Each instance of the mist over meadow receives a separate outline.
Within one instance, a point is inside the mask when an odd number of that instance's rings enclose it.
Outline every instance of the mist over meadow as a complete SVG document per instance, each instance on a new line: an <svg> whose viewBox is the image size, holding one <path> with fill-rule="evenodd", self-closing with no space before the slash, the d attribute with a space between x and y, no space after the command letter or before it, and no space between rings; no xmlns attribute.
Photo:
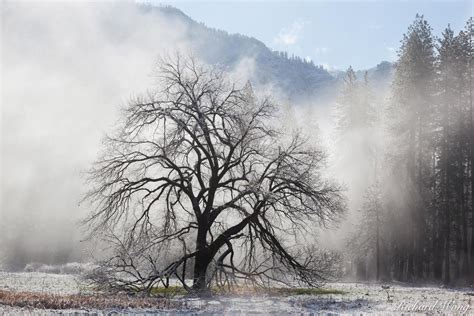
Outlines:
<svg viewBox="0 0 474 316"><path fill-rule="evenodd" d="M96 2L74 3L57 2L47 3L9 2L2 5L2 74L3 78L2 109L2 248L7 254L4 264L9 268L22 269L25 264L36 261L53 264L87 260L92 254L87 243L81 243L84 234L79 222L87 215L88 206L79 205L87 189L85 174L98 154L104 134L112 131L121 110L130 98L154 88L156 81L154 70L160 57L171 56L179 52L185 55L203 55L203 45L195 28L181 12L167 7L155 8L130 2L108 3ZM255 62L253 52L244 52L243 56L236 56L226 67L240 83L255 78ZM225 47L214 54L206 52L205 60L223 63L228 58ZM286 95L269 80L259 85L264 92L272 91L282 97ZM324 76L331 77L323 71Z"/></svg>
<svg viewBox="0 0 474 316"><path fill-rule="evenodd" d="M146 15L133 3L69 3L61 2L45 3L2 3L2 75L3 79L2 106L2 248L10 254L5 257L8 265L20 269L31 260L49 263L64 263L70 261L82 261L87 255L80 243L83 234L78 226L79 222L87 213L87 209L78 205L86 190L84 173L97 155L103 136L115 123L120 109L130 97L151 87L153 69L159 54L187 48L184 27L178 22L157 13Z"/></svg>

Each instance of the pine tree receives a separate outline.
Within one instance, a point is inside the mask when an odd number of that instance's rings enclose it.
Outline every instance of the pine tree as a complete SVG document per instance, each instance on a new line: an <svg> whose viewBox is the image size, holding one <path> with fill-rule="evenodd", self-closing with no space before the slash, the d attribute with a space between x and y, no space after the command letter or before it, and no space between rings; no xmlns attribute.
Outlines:
<svg viewBox="0 0 474 316"><path fill-rule="evenodd" d="M406 256L399 265L399 275L406 279L422 278L427 259L425 255L427 246L426 239L428 224L426 220L431 193L430 183L431 173L431 162L433 155L432 145L433 141L432 121L434 88L433 82L435 71L434 41L429 24L421 15L417 15L415 20L403 38L393 85L393 100L392 113L394 122L393 129L394 135L397 141L397 150L394 154L398 162L393 173L401 177L397 180L405 186L407 201L402 209L407 214L403 218L408 221L407 228L409 243Z"/></svg>
<svg viewBox="0 0 474 316"><path fill-rule="evenodd" d="M468 189L472 190L469 179L469 169L471 158L471 118L469 82L470 37L466 31L461 31L456 37L448 25L439 41L437 69L438 70L437 101L438 108L436 112L437 117L435 121L438 130L437 145L436 180L437 184L436 207L436 216L433 236L438 237L432 250L436 253L443 253L443 258L435 257L435 278L439 278L439 267L444 265L444 283L449 283L461 280L469 271L468 230L468 215L469 195Z"/></svg>
<svg viewBox="0 0 474 316"><path fill-rule="evenodd" d="M375 181L366 191L364 202L361 209L359 211L361 214L360 220L352 234L347 242L348 248L351 254L352 260L365 267L367 263L375 268L375 278L378 282L381 277L381 272L383 241L382 234L383 236L384 226L387 222L386 215L383 210L382 201L382 197L381 182Z"/></svg>
<svg viewBox="0 0 474 316"><path fill-rule="evenodd" d="M473 69L474 47L474 19L471 17L466 24L465 29L461 36L463 44L463 55L467 64L467 76L466 81L468 85L466 92L466 97L469 114L468 131L468 137L470 146L469 159L470 172L471 214L470 222L471 228L471 239L470 243L471 245L469 262L468 263L468 267L470 267L470 271L471 280L474 281L474 268L471 267L474 265L474 124L473 101L473 84L474 82L473 77L474 73Z"/></svg>
<svg viewBox="0 0 474 316"><path fill-rule="evenodd" d="M456 110L454 102L456 91L454 81L455 75L454 71L455 65L455 55L456 47L454 33L448 25L439 41L438 56L438 104L439 128L440 134L438 138L438 181L439 185L437 186L438 192L437 196L439 200L437 204L438 210L436 221L439 225L435 228L438 230L437 236L441 236L438 240L438 244L434 250L443 253L444 267L444 282L449 284L450 278L452 238L451 233L453 227L455 195L454 196L456 182L455 175L455 161L454 152ZM440 260L435 264L441 265Z"/></svg>
<svg viewBox="0 0 474 316"><path fill-rule="evenodd" d="M350 170L344 170L352 175L352 179L359 180L349 183L350 194L355 198L350 205L351 210L358 210L360 214L355 220L357 224L353 236L347 242L348 247L351 251L351 258L355 265L356 273L359 278L368 278L367 266L375 266L375 277L378 281L380 277L380 259L381 255L380 246L380 226L378 220L379 216L380 192L374 197L377 177L377 140L373 129L377 119L374 113L374 96L371 90L367 71L365 73L362 81L358 80L353 69L349 67L344 78L344 82L338 104L339 115L337 124L339 135L339 146L342 150L341 159L346 162L341 166L351 166ZM360 205L357 197L364 195L364 191L367 199ZM367 252L373 255L367 257Z"/></svg>
<svg viewBox="0 0 474 316"><path fill-rule="evenodd" d="M356 125L356 110L357 106L356 103L358 99L358 87L357 78L355 73L351 65L347 70L344 79L341 94L338 100L338 111L337 128L341 136L344 137L344 135L354 129Z"/></svg>

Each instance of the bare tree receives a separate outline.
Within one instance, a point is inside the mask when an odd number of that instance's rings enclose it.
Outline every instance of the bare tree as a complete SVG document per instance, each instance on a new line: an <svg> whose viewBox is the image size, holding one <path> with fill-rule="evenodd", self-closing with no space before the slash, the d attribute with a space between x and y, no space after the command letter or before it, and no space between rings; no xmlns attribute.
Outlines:
<svg viewBox="0 0 474 316"><path fill-rule="evenodd" d="M324 157L323 151L309 147L305 139L298 135L287 136L277 131L274 120L276 109L269 99L257 100L249 84L238 90L220 70L202 65L191 59L177 58L175 62L163 61L159 65L160 91L132 101L125 111L125 121L117 136L106 138L106 151L91 172L94 185L87 197L97 206L88 221L94 233L113 230L126 232L128 243L143 237L147 240L146 245L164 253L173 246L178 253L147 276L146 286L176 277L188 290L206 291L213 279L223 285L242 280L262 284L270 279L279 282L298 282L313 286L325 278L331 260L299 247L295 241L303 232L314 230L315 226L335 219L344 209L339 187L322 178L320 171ZM189 287L184 281L191 265L193 285ZM130 261L119 267L123 272L128 271Z"/></svg>

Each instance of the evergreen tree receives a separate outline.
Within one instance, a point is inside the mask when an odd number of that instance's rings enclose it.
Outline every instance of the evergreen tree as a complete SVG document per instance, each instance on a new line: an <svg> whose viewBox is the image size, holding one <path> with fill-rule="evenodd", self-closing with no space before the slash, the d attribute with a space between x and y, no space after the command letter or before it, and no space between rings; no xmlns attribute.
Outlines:
<svg viewBox="0 0 474 316"><path fill-rule="evenodd" d="M438 251L443 254L444 266L444 283L450 283L451 251L451 235L453 223L456 199L455 194L455 185L456 187L454 144L455 146L456 105L454 104L456 91L455 86L455 70L456 48L454 33L448 26L439 41L438 54L438 109L437 114L439 118L439 132L437 148L438 154L437 169L437 202L436 200L437 211L435 220L437 225L432 228L436 230L435 236L437 241L433 251ZM439 267L442 263L439 257L435 258L437 267L435 273L435 278L439 277Z"/></svg>
<svg viewBox="0 0 474 316"><path fill-rule="evenodd" d="M387 222L386 215L383 210L382 199L382 192L380 182L376 181L367 189L363 205L360 211L361 216L359 221L347 242L348 248L352 259L358 266L359 274L367 276L366 266L373 266L375 271L374 277L379 282L381 275L383 241L382 235L384 230L384 226Z"/></svg>
<svg viewBox="0 0 474 316"><path fill-rule="evenodd" d="M370 88L367 72L362 80L358 80L352 68L347 70L341 94L338 103L339 115L337 125L340 138L339 144L354 170L352 176L360 180L369 173L374 176L371 181L360 181L358 189L366 191L365 200L361 205L349 205L352 210L360 210L355 229L347 244L359 277L389 277L403 281L435 280L448 284L458 284L466 281L468 276L474 281L474 138L473 75L472 66L474 29L472 17L466 24L466 28L457 34L448 26L437 41L433 36L431 27L421 14L417 16L402 39L391 91L390 107L384 118L390 122L390 136L392 140L382 148L374 136L385 122L374 114L375 98ZM388 153L387 159L381 161L379 152ZM368 272L372 267L375 275Z"/></svg>
<svg viewBox="0 0 474 316"><path fill-rule="evenodd" d="M355 72L351 66L347 70L344 77L343 86L338 101L338 109L337 128L342 138L347 133L351 131L356 125L356 109L357 107L356 103L358 99L358 87L357 78Z"/></svg>
<svg viewBox="0 0 474 316"><path fill-rule="evenodd" d="M470 191L471 211L470 226L471 231L470 250L470 255L468 265L471 281L474 281L474 256L474 129L473 96L473 77L474 73L473 69L474 47L474 19L471 17L466 24L465 30L459 36L461 43L463 59L466 65L466 82L467 86L465 96L468 112L468 128L467 137L469 141L469 155L470 177Z"/></svg>
<svg viewBox="0 0 474 316"><path fill-rule="evenodd" d="M353 267L358 278L366 278L370 276L367 268L374 266L376 271L374 276L378 281L380 274L380 226L378 221L379 213L378 205L380 201L379 192L375 192L377 173L377 140L373 128L375 124L374 105L374 96L371 90L367 72L365 72L362 81L358 80L353 69L350 66L346 73L341 93L338 102L338 116L337 126L339 134L339 142L341 165L349 180L357 179L349 183L349 195L354 197L349 206L353 211L359 210L358 215L354 220L356 224L356 228L351 237L347 242ZM365 191L366 199L360 206L358 197L363 196ZM377 218L376 225L372 221ZM372 255L367 256L368 252Z"/></svg>
<svg viewBox="0 0 474 316"><path fill-rule="evenodd" d="M428 260L426 256L427 244L427 218L431 193L432 162L433 156L433 135L432 116L433 112L435 65L434 39L431 33L431 28L422 15L417 15L415 20L403 38L393 84L393 100L392 113L394 122L393 131L397 144L394 156L398 162L394 165L394 175L399 177L398 181L403 184L406 200L400 209L406 214L402 218L407 221L406 231L409 242L405 247L399 247L401 252L406 252L397 268L402 269L397 274L403 278L412 280L423 277L423 270Z"/></svg>

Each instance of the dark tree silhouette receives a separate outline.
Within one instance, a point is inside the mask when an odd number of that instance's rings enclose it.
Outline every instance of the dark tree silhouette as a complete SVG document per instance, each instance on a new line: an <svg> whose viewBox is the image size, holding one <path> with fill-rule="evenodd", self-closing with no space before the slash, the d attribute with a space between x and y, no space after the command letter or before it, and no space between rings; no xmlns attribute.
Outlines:
<svg viewBox="0 0 474 316"><path fill-rule="evenodd" d="M189 290L206 291L213 279L223 283L239 279L261 283L270 279L281 282L298 282L313 286L323 280L329 264L327 257L316 256L314 252L295 246L295 240L305 232L336 218L344 209L339 187L321 177L320 170L324 156L322 151L310 147L302 137L297 134L290 136L279 133L275 127L275 108L269 99L257 100L249 84L240 90L231 84L223 72L213 68L200 65L192 59L177 58L174 62L162 61L159 67L159 76L162 89L146 98L137 98L125 109L125 122L117 136L107 138L107 149L92 171L94 187L88 196L97 206L88 221L95 233L112 230L125 232L129 243L146 237L146 248L161 251L164 257L174 245L173 256L169 255L168 263L153 264L152 272L143 278L138 271L133 276L149 288L157 282L176 278ZM124 272L133 266L133 255L114 264ZM192 265L193 287L189 288L185 283L186 267Z"/></svg>

